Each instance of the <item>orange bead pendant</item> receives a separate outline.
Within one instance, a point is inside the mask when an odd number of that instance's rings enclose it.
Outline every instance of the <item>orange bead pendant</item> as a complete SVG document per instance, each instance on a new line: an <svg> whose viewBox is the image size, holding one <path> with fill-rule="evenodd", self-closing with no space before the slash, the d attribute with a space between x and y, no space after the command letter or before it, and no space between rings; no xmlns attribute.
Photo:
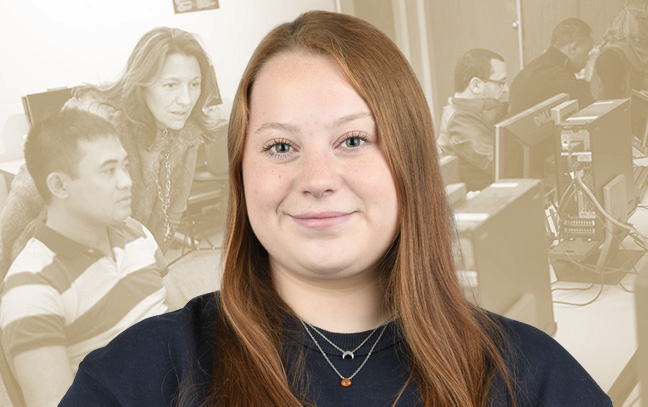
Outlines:
<svg viewBox="0 0 648 407"><path fill-rule="evenodd" d="M349 387L352 383L350 379L348 378L343 378L342 382L341 380L341 385L344 387Z"/></svg>

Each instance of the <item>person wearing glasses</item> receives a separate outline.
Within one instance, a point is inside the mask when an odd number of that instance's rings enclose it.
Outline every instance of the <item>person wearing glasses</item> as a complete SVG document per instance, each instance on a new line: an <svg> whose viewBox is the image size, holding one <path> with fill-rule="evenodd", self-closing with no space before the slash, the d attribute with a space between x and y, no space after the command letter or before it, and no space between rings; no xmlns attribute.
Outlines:
<svg viewBox="0 0 648 407"><path fill-rule="evenodd" d="M507 97L508 93L506 65L502 56L490 50L478 48L467 51L456 63L454 74L455 93L444 108L439 129L438 144L441 155L453 155L458 157L460 178L466 185L468 191L475 191L483 189L494 181L494 124L503 119L508 111Z"/></svg>
<svg viewBox="0 0 648 407"><path fill-rule="evenodd" d="M559 93L567 93L571 99L577 99L580 108L586 107L594 101L590 92L589 85L584 79L580 79L576 76L587 64L589 57L589 53L593 46L592 31L588 24L577 18L569 18L561 22L554 28L549 48L540 56L526 65L515 77L511 84L509 101L512 114L518 113Z"/></svg>

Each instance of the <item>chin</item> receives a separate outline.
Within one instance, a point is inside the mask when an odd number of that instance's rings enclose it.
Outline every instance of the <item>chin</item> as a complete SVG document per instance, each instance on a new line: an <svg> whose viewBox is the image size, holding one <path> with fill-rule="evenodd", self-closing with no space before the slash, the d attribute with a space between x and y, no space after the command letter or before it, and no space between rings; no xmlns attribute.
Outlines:
<svg viewBox="0 0 648 407"><path fill-rule="evenodd" d="M113 218L113 224L119 224L123 222L131 215L131 211L129 210L119 214Z"/></svg>
<svg viewBox="0 0 648 407"><path fill-rule="evenodd" d="M176 121L170 122L165 124L165 127L172 130L180 130L185 127L186 121L186 120L182 122Z"/></svg>

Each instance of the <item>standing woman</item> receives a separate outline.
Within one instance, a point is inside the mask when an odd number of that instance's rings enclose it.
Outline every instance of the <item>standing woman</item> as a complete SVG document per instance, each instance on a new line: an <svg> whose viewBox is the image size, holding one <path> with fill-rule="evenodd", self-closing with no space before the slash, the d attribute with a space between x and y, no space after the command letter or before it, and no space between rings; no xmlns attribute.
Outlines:
<svg viewBox="0 0 648 407"><path fill-rule="evenodd" d="M158 27L144 34L135 47L120 78L113 83L101 86L83 86L75 89L74 96L63 108L79 108L95 113L111 121L116 127L122 143L128 154L130 175L133 181L132 216L148 227L164 250L179 223L185 208L195 170L198 146L206 140L211 140L224 122L213 105L221 102L213 67L208 56L194 34L176 28ZM4 275L14 256L20 251L31 234L35 217L41 210L43 205L28 173L23 169L16 177L6 204L0 216L0 267Z"/></svg>
<svg viewBox="0 0 648 407"><path fill-rule="evenodd" d="M342 14L312 11L271 31L257 48L242 77L234 103L228 135L230 191L221 291L193 299L181 311L145 320L83 360L74 383L59 406L137 406L444 406L611 406L608 398L571 356L551 338L535 328L488 313L467 302L458 283L453 261L453 222L437 160L431 116L423 93L406 59L385 35L364 21Z"/></svg>

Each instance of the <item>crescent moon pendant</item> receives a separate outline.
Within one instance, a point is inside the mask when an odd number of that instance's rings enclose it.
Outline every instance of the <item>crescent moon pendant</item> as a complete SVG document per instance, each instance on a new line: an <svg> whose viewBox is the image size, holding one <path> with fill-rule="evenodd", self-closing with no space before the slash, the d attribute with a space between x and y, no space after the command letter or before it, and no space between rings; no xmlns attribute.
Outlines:
<svg viewBox="0 0 648 407"><path fill-rule="evenodd" d="M344 351L342 355L342 357L344 360L346 356L350 356L352 360L353 358L354 360L354 353L351 351Z"/></svg>

